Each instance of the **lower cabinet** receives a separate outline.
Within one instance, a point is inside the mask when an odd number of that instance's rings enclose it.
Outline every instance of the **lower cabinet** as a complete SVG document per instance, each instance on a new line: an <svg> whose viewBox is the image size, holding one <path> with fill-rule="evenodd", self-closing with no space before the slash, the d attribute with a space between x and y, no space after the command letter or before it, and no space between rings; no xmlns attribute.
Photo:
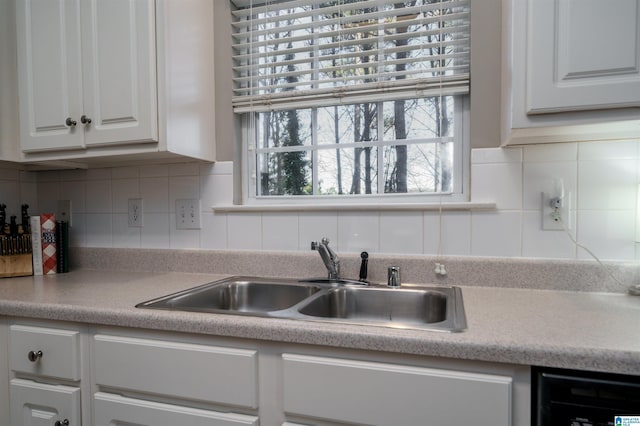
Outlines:
<svg viewBox="0 0 640 426"><path fill-rule="evenodd" d="M0 406L10 407L11 426L115 426L169 426L178 425L201 426L326 426L347 425L376 426L457 425L530 426L530 367L273 342L115 327L93 327L77 324L10 319L0 325L0 342L7 341L8 397L0 392Z"/></svg>
<svg viewBox="0 0 640 426"><path fill-rule="evenodd" d="M421 424L448 425L480 425L503 426L511 425L512 377L486 374L345 359L288 354L283 354L284 389L284 410L288 413L343 422L371 425L415 426Z"/></svg>
<svg viewBox="0 0 640 426"><path fill-rule="evenodd" d="M156 426L191 425L233 426L242 425L258 425L258 416L234 413L240 408L256 411L258 404L257 350L226 347L185 341L143 338L140 334L123 336L110 333L98 333L93 336L93 365L95 385L101 390L93 395L93 417L95 426L105 426L127 424ZM192 408L194 404L221 405L220 410ZM111 389L136 394L135 398L124 397L107 391Z"/></svg>
<svg viewBox="0 0 640 426"><path fill-rule="evenodd" d="M122 425L134 424L138 426L174 426L178 425L201 426L236 426L247 425L258 426L258 417L231 413L223 413L162 403L124 397L123 396L99 392L94 395L94 422L95 426Z"/></svg>
<svg viewBox="0 0 640 426"><path fill-rule="evenodd" d="M170 341L104 334L98 334L93 337L94 351L93 365L95 381L98 386L116 388L200 401L257 409L257 362L258 354L256 349L242 349L200 344L178 341Z"/></svg>
<svg viewBox="0 0 640 426"><path fill-rule="evenodd" d="M10 413L12 426L39 426L48 425L54 426L81 425L80 388L71 386L47 384L21 379L12 379L10 383Z"/></svg>

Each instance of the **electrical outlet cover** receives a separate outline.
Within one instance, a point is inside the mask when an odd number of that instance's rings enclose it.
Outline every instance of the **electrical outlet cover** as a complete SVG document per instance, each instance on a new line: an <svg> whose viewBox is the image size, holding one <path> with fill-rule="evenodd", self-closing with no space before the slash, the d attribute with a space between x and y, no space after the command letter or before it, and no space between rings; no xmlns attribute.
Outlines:
<svg viewBox="0 0 640 426"><path fill-rule="evenodd" d="M140 197L136 199L128 199L128 227L143 227L143 201Z"/></svg>
<svg viewBox="0 0 640 426"><path fill-rule="evenodd" d="M567 230L571 229L571 193L566 193L562 199L562 205L557 209L557 213L550 203L552 199L557 198L548 193L543 192L541 195L542 229L543 230L563 230L563 225ZM563 221L556 220L555 216L556 212Z"/></svg>
<svg viewBox="0 0 640 426"><path fill-rule="evenodd" d="M201 229L200 212L201 208L199 199L176 199L175 205L176 225L176 229Z"/></svg>

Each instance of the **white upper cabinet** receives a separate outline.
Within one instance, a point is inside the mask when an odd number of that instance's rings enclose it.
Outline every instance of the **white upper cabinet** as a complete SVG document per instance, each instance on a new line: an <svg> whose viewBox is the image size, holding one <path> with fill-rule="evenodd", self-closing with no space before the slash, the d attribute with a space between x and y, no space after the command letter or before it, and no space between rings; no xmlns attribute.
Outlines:
<svg viewBox="0 0 640 426"><path fill-rule="evenodd" d="M17 82L16 47L15 14L15 3L8 1L0 1L0 161L16 161L19 157L19 130Z"/></svg>
<svg viewBox="0 0 640 426"><path fill-rule="evenodd" d="M503 5L503 144L556 142L640 137L640 4L640 0L617 0L613 3L598 0L504 0Z"/></svg>
<svg viewBox="0 0 640 426"><path fill-rule="evenodd" d="M529 55L527 59L527 73L530 77L527 87L527 110L529 114L553 112L640 106L640 39L639 22L640 2L636 0L617 0L613 2L604 2L600 0L536 0L529 3Z"/></svg>
<svg viewBox="0 0 640 426"><path fill-rule="evenodd" d="M155 37L155 20L153 3L148 1L110 0L102 1L81 2L83 77L84 108L79 120L82 121L82 114L91 119L91 123L86 125L85 145L111 144L126 141L158 141L157 112Z"/></svg>
<svg viewBox="0 0 640 426"><path fill-rule="evenodd" d="M17 12L20 89L21 145L24 152L71 149L100 144L111 144L133 141L157 141L154 8L152 3L146 1L132 2L126 0L110 1L79 1L26 0L18 2Z"/></svg>
<svg viewBox="0 0 640 426"><path fill-rule="evenodd" d="M17 49L20 110L20 142L23 161L69 160L89 163L96 158L143 160L152 156L185 156L206 160L215 160L214 120L213 7L210 1L175 2L162 0L21 0L16 2Z"/></svg>

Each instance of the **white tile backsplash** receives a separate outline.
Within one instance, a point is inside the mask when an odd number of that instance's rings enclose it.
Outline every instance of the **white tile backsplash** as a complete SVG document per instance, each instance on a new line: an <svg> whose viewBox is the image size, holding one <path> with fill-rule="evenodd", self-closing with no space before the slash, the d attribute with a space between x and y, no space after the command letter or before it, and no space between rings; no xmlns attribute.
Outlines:
<svg viewBox="0 0 640 426"><path fill-rule="evenodd" d="M411 212L380 212L380 232L379 251L383 253L414 254L423 254L423 238L415 238L423 233L423 226L424 222L423 213L419 211Z"/></svg>
<svg viewBox="0 0 640 426"><path fill-rule="evenodd" d="M130 248L139 248L141 245L141 228L130 228L128 225L128 213L114 213L112 216L112 226L113 242L112 240L113 247Z"/></svg>
<svg viewBox="0 0 640 426"><path fill-rule="evenodd" d="M332 247L337 247L338 239L338 216L337 212L300 212L299 217L299 249L303 251L310 250L311 241L319 241L323 238L328 238Z"/></svg>
<svg viewBox="0 0 640 426"><path fill-rule="evenodd" d="M640 141L624 140L626 141L587 142L579 145L579 150L578 161L599 161L607 159L633 159L638 157L638 152Z"/></svg>
<svg viewBox="0 0 640 426"><path fill-rule="evenodd" d="M471 151L471 164L511 163L522 163L523 153L522 148L516 147L512 147L510 148L496 148L476 149Z"/></svg>
<svg viewBox="0 0 640 426"><path fill-rule="evenodd" d="M143 226L141 229L141 248L158 249L166 249L170 247L169 228L169 217L168 213L159 213L145 212L143 215Z"/></svg>
<svg viewBox="0 0 640 426"><path fill-rule="evenodd" d="M88 213L112 213L112 180L87 180L86 185L86 196L85 203L86 201L85 211Z"/></svg>
<svg viewBox="0 0 640 426"><path fill-rule="evenodd" d="M475 256L485 256L518 257L522 255L521 243L522 227L522 212L499 212L473 212L471 216L471 254Z"/></svg>
<svg viewBox="0 0 640 426"><path fill-rule="evenodd" d="M638 176L637 159L606 159L599 161L579 161L578 183L581 191L579 201L578 208L586 210L604 210L635 209L636 203Z"/></svg>
<svg viewBox="0 0 640 426"><path fill-rule="evenodd" d="M112 205L113 213L128 213L128 200L131 199L140 198L139 179L112 179L112 195L113 203ZM143 213L144 211L144 204L143 206Z"/></svg>
<svg viewBox="0 0 640 426"><path fill-rule="evenodd" d="M505 210L520 210L522 207L522 163L498 163L494 164L472 164L471 169L471 181L472 201L476 201L481 202L491 200L497 204L498 209Z"/></svg>
<svg viewBox="0 0 640 426"><path fill-rule="evenodd" d="M259 213L229 213L227 216L228 232L228 249L250 249L257 250L262 249L262 215Z"/></svg>
<svg viewBox="0 0 640 426"><path fill-rule="evenodd" d="M175 201L178 199L200 199L200 178L197 176L178 176L178 177L169 177L169 212L175 212Z"/></svg>
<svg viewBox="0 0 640 426"><path fill-rule="evenodd" d="M203 206L203 212L201 213L202 227L200 244L202 249L226 249L228 245L227 238L227 215L224 213L208 211Z"/></svg>
<svg viewBox="0 0 640 426"><path fill-rule="evenodd" d="M542 230L542 216L540 211L525 211L522 218L523 222L522 249L522 256L525 257L563 259L576 259L576 247L564 230ZM572 218L570 222L575 224L575 218L575 211L571 211ZM575 226L569 231L575 234Z"/></svg>
<svg viewBox="0 0 640 426"><path fill-rule="evenodd" d="M112 237L113 232L112 229L112 213L85 213L85 242L87 247L112 247L113 242Z"/></svg>
<svg viewBox="0 0 640 426"><path fill-rule="evenodd" d="M333 247L340 251L347 252L359 253L363 251L372 252L379 252L380 221L378 212L338 212L338 244Z"/></svg>
<svg viewBox="0 0 640 426"><path fill-rule="evenodd" d="M298 233L299 225L297 213L264 213L262 216L262 248L266 250L284 250L295 251L299 249Z"/></svg>
<svg viewBox="0 0 640 426"><path fill-rule="evenodd" d="M150 178L140 178L140 195L143 200L143 213L163 213L168 214L169 210L169 181L168 177L154 177Z"/></svg>
<svg viewBox="0 0 640 426"><path fill-rule="evenodd" d="M200 230L192 229L176 229L176 216L172 212L169 216L169 237L170 243L169 248L176 249L196 249L200 248Z"/></svg>
<svg viewBox="0 0 640 426"><path fill-rule="evenodd" d="M578 143L563 143L559 144L542 144L523 147L524 161L525 163L538 162L573 162L577 161L578 155Z"/></svg>
<svg viewBox="0 0 640 426"><path fill-rule="evenodd" d="M59 199L72 199L73 213L72 244L80 246L115 247L274 250L309 250L311 241L327 237L338 252L381 252L397 254L435 254L469 256L516 256L566 259L590 257L584 250L576 248L563 231L543 231L541 227L540 192L554 190L554 179L562 178L567 196L571 197L573 233L598 256L610 260L640 260L640 244L634 243L637 189L639 181L640 141L557 144L511 148L473 149L471 157L471 197L473 201L493 201L497 203L496 211L469 212L443 210L441 220L438 212L399 212L377 211L355 212L331 211L224 213L212 211L211 206L230 205L233 199L233 166L231 162L136 166L82 170L39 172L22 172L0 169L0 202L16 204L29 202L32 213L55 211ZM173 212L175 198L200 198L202 207L202 229L177 232ZM144 228L127 228L125 200L138 197L144 199Z"/></svg>
<svg viewBox="0 0 640 426"><path fill-rule="evenodd" d="M439 212L424 212L424 254L433 255L439 254L444 255L467 256L471 254L471 213L467 211L444 211L441 219Z"/></svg>
<svg viewBox="0 0 640 426"><path fill-rule="evenodd" d="M587 210L578 212L577 223L577 241L586 247L602 260L635 260L635 244L633 240L635 235L635 210L608 210L594 211ZM578 248L578 259L591 259L590 255L582 249Z"/></svg>

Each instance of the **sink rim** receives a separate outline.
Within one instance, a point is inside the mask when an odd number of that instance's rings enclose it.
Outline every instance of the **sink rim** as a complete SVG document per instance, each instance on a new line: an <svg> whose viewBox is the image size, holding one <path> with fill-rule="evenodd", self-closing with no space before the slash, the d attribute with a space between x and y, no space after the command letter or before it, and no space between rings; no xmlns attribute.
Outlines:
<svg viewBox="0 0 640 426"><path fill-rule="evenodd" d="M387 328L446 332L450 333L461 332L467 329L466 316L463 303L461 288L456 286L447 286L408 284L397 288L393 288L382 285L365 285L360 281L342 280L350 283L335 282L335 280L313 279L270 278L246 276L232 276L152 299L136 304L135 308L214 314L275 318L325 323L330 323L338 325L351 325L370 326ZM418 291L425 292L437 292L446 296L446 313L443 321L429 323L425 322L405 321L396 320L390 321L364 319L323 317L305 314L299 311L317 299L326 296L332 290L347 288L357 291L400 292ZM285 309L266 311L249 311L229 309L182 307L162 305L162 302L192 293L196 293L212 287L229 285L233 283L245 283L298 286L307 287L319 287L319 290Z"/></svg>

